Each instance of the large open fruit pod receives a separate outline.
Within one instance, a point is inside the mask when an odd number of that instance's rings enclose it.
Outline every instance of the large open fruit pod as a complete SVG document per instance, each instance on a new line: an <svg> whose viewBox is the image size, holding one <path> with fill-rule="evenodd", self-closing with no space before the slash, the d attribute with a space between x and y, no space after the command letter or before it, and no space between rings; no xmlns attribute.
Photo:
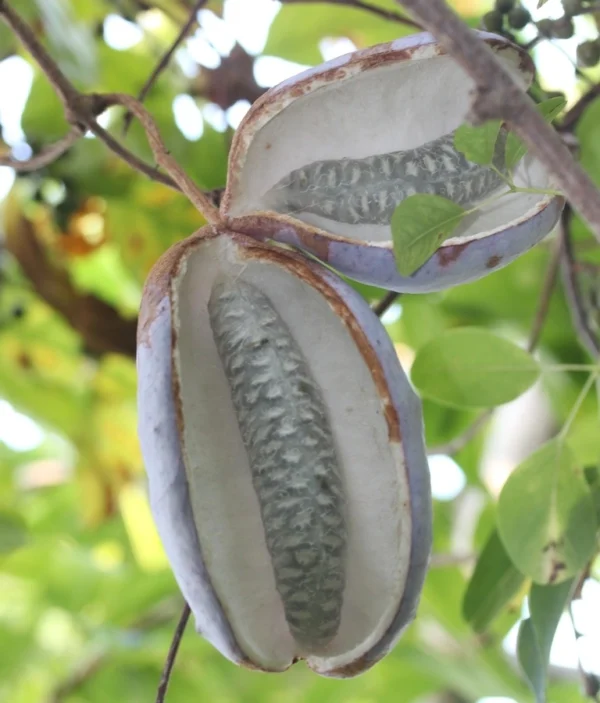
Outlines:
<svg viewBox="0 0 600 703"><path fill-rule="evenodd" d="M408 383L384 327L360 296L327 269L283 248L207 226L197 234L171 248L156 265L146 284L140 317L138 345L139 433L149 480L151 509L178 583L195 616L198 630L223 654L236 663L267 671L283 671L300 658L319 674L344 677L359 674L385 655L414 616L427 567L431 541L431 502L420 402Z"/></svg>
<svg viewBox="0 0 600 703"><path fill-rule="evenodd" d="M488 170L465 161L453 148L453 132L467 119L474 82L429 34L419 34L350 54L304 72L268 91L252 106L235 135L230 154L228 182L220 210L233 229L272 238L303 249L351 278L397 291L416 292L434 291L473 280L510 262L545 237L556 223L563 205L562 198L530 193L508 195L465 219L455 233L410 278L398 274L389 223L396 204L414 192L431 192L470 204L484 198L491 188L507 188ZM478 33L524 88L532 81L534 67L527 53L500 36ZM549 184L546 173L538 162L526 155L514 173L516 186L544 188Z"/></svg>

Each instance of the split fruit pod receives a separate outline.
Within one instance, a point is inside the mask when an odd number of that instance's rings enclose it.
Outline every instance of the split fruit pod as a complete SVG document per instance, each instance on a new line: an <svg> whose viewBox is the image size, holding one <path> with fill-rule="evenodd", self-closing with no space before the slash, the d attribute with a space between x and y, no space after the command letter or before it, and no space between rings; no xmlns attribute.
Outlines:
<svg viewBox="0 0 600 703"><path fill-rule="evenodd" d="M227 186L220 210L232 230L254 234L258 229L265 236L305 250L333 268L358 281L402 292L431 292L475 280L507 264L539 242L554 228L564 204L561 197L536 193L511 194L486 205L463 221L455 233L411 277L399 274L392 245L391 216L399 202L415 192L439 194L466 206L485 199L504 185L489 169L466 161L454 148L453 133L465 120L472 100L473 81L430 34L422 33L342 56L298 75L266 92L250 109L235 135L230 154ZM528 53L500 36L477 32L524 89L531 83L535 69ZM516 186L542 189L548 187L548 176L539 162L526 154L513 173Z"/></svg>
<svg viewBox="0 0 600 703"><path fill-rule="evenodd" d="M151 509L178 584L193 613L200 633L231 661L263 671L282 671L301 658L318 674L348 678L369 668L390 650L414 616L426 572L431 544L431 500L420 400L409 385L384 327L362 298L328 269L285 248L211 226L172 247L154 267L144 290L138 338L139 434L148 475Z"/></svg>

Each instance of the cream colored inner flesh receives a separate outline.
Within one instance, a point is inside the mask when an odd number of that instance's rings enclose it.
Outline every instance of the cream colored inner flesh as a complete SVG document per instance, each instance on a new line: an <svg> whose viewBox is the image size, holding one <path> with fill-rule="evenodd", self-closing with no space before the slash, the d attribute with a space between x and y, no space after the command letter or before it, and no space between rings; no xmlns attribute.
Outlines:
<svg viewBox="0 0 600 703"><path fill-rule="evenodd" d="M184 453L194 515L204 558L216 592L240 646L254 661L269 669L285 669L295 656L311 657L311 652L300 652L289 631L275 583L246 452L242 442L228 385L209 326L207 303L215 277L224 272L255 285L267 295L292 332L325 396L335 440L347 502L348 540L346 584L340 629L331 644L311 658L323 668L334 668L354 660L376 643L388 628L397 609L406 578L411 538L408 489L401 446L390 443L382 404L370 372L347 328L321 295L277 264L241 261L238 247L224 236L202 244L188 257L187 266L176 284L179 290L175 319L179 321L176 363L183 399Z"/></svg>
<svg viewBox="0 0 600 703"><path fill-rule="evenodd" d="M232 201L230 214L237 216L265 209L264 194L290 172L313 162L330 159L359 158L411 149L431 141L458 128L463 123L471 101L472 82L455 62L445 55L372 69L349 79L325 86L297 99L280 112L253 136ZM499 199L463 221L451 243L482 237L531 216L548 197L540 194L512 194ZM312 213L297 213L297 219L333 234L356 240L391 246L391 228L387 225L341 223ZM518 186L544 188L548 182L547 176L540 164L528 158L517 169L514 180ZM514 52L504 51L499 54L517 78Z"/></svg>

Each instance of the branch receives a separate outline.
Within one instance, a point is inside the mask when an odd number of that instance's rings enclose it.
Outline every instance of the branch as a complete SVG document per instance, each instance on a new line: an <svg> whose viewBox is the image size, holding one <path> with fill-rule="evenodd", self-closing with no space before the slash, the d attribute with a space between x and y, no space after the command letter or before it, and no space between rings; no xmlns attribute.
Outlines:
<svg viewBox="0 0 600 703"><path fill-rule="evenodd" d="M571 312L571 318L578 338L580 342L593 358L598 358L600 354L600 343L595 332L591 328L589 324L589 316L587 308L579 282L570 227L573 215L572 209L568 205L563 212L560 227L561 256L563 265L563 280L567 299Z"/></svg>
<svg viewBox="0 0 600 703"><path fill-rule="evenodd" d="M361 0L279 0L283 4L331 4L349 7L367 11L374 15L386 20L396 22L415 29L422 31L423 27L418 23L411 19L403 15L368 3Z"/></svg>
<svg viewBox="0 0 600 703"><path fill-rule="evenodd" d="M62 103L70 122L72 117L71 106L77 99L79 95L78 91L62 72L55 61L46 51L38 40L33 31L11 7L6 0L0 0L0 16L19 39L45 73Z"/></svg>
<svg viewBox="0 0 600 703"><path fill-rule="evenodd" d="M574 160L558 134L544 119L527 96L487 45L441 0L395 0L403 6L436 36L442 46L463 68L475 83L475 93L469 118L475 125L494 118L506 121L523 140L553 178L556 185L587 222L596 238L600 241L600 192L586 173Z"/></svg>
<svg viewBox="0 0 600 703"><path fill-rule="evenodd" d="M172 671L180 644L182 638L190 615L190 609L187 603L184 606L171 643L163 671L161 677L157 693L156 703L164 703L165 698L169 683Z"/></svg>
<svg viewBox="0 0 600 703"><path fill-rule="evenodd" d="M400 295L401 294L390 290L383 298L372 305L371 308L376 315L380 317L391 307Z"/></svg>
<svg viewBox="0 0 600 703"><path fill-rule="evenodd" d="M79 126L73 126L69 132L62 138L53 144L44 148L36 155L26 160L19 160L12 157L0 156L0 165L10 167L19 172L28 172L40 169L50 164L55 161L61 156L77 141L81 138L83 132Z"/></svg>
<svg viewBox="0 0 600 703"><path fill-rule="evenodd" d="M574 591L569 604L568 611L576 641L576 646L578 657L578 669L581 679L585 696L595 701L599 700L598 695L600 692L600 678L594 674L585 670L579 652L579 642L583 635L577 627L573 607L573 601L582 599L582 591L584 583L590 576L590 571L591 565L589 564L581 573L575 586Z"/></svg>
<svg viewBox="0 0 600 703"><path fill-rule="evenodd" d="M569 109L557 129L562 132L568 131L572 131L575 127L585 111L590 104L600 97L600 83L598 83L589 90Z"/></svg>
<svg viewBox="0 0 600 703"><path fill-rule="evenodd" d="M549 312L549 306L553 291L555 290L560 266L561 250L560 236L555 240L553 252L546 273L545 279L540 294L536 311L532 325L527 346L527 350L530 354L537 348L545 322Z"/></svg>
<svg viewBox="0 0 600 703"><path fill-rule="evenodd" d="M198 187L173 158L163 142L156 124L151 116L138 100L126 94L113 93L98 95L100 99L105 100L107 104L123 106L139 120L145 130L148 141L158 164L164 167L180 189L196 207L209 223L217 223L220 219L219 214L210 197L202 191Z"/></svg>
<svg viewBox="0 0 600 703"><path fill-rule="evenodd" d="M189 34L194 26L197 22L197 15L201 8L206 4L207 0L197 0L191 11L188 19L183 26L169 49L165 52L144 84L137 97L138 101L143 102L152 87L160 75L168 66L173 55L177 49ZM123 129L123 136L127 133L133 117L131 111L125 114Z"/></svg>
<svg viewBox="0 0 600 703"><path fill-rule="evenodd" d="M136 170L144 174L152 180L159 182L175 190L180 190L173 178L147 163L138 157L125 147L100 125L96 122L95 117L103 111L103 109L87 121L87 126L92 133L99 139L104 142L109 149ZM80 97L84 99L93 96L83 96Z"/></svg>
<svg viewBox="0 0 600 703"><path fill-rule="evenodd" d="M63 104L67 121L75 128L83 132L87 128L109 147L115 153L134 168L149 177L184 193L200 211L208 222L218 222L218 211L208 196L203 193L183 171L169 153L152 118L139 102L130 96L115 94L108 95L94 94L87 95L80 93L66 77L40 43L30 28L8 4L5 0L0 0L0 16L20 39L47 77ZM123 105L141 121L158 164L166 169L169 175L164 174L146 163L127 149L98 124L96 117L112 105Z"/></svg>
<svg viewBox="0 0 600 703"><path fill-rule="evenodd" d="M46 76L62 103L67 122L83 131L88 128L114 152L133 167L149 177L173 188L178 189L172 179L145 163L118 142L96 122L96 117L109 106L80 93L62 72L54 60L43 47L31 29L11 7L6 0L0 0L0 16L28 50Z"/></svg>

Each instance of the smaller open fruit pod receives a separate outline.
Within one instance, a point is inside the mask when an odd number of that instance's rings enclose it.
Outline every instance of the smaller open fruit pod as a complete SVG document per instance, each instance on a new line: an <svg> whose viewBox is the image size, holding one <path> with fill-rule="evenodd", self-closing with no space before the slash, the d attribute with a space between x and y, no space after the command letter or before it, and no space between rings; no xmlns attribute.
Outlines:
<svg viewBox="0 0 600 703"><path fill-rule="evenodd" d="M473 82L430 34L423 33L349 54L302 73L266 92L250 109L235 135L230 153L228 181L220 211L231 229L302 248L341 273L363 282L402 292L435 291L473 280L509 263L553 230L564 204L561 197L532 193L513 194L486 205L463 221L457 230L420 269L408 277L399 274L392 245L391 216L399 201L414 193L436 193L460 203L475 203L505 184L487 169L470 163L453 148L453 133L465 120L472 97ZM532 82L534 68L528 53L500 36L478 33L524 89ZM526 154L513 173L516 186L547 189L549 180L540 163Z"/></svg>

